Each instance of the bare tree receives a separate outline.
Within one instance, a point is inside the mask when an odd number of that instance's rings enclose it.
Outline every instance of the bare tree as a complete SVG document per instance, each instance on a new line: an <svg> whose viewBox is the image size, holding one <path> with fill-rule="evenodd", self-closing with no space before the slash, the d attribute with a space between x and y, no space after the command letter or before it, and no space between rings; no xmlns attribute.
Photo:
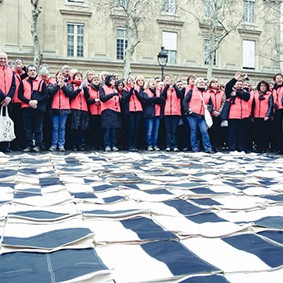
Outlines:
<svg viewBox="0 0 283 283"><path fill-rule="evenodd" d="M206 41L205 52L207 56L205 59L205 63L207 67L207 78L210 79L212 78L214 62L214 57L217 51L226 37L236 30L236 29L242 21L242 17L241 12L238 17L235 11L235 7L238 1L234 0L203 0L201 1L195 0L195 5L200 6L196 9L189 10L183 7L178 7L185 12L190 14L197 20L199 24L202 28L204 32L204 37ZM190 1L190 5L192 5L192 1ZM204 11L204 13L199 12L200 11ZM197 12L191 12L196 10Z"/></svg>
<svg viewBox="0 0 283 283"><path fill-rule="evenodd" d="M38 33L38 19L41 12L41 8L39 5L39 0L31 0L32 9L32 13L31 32L33 40L34 48L34 65L38 67L40 66L41 58L41 51L39 38Z"/></svg>

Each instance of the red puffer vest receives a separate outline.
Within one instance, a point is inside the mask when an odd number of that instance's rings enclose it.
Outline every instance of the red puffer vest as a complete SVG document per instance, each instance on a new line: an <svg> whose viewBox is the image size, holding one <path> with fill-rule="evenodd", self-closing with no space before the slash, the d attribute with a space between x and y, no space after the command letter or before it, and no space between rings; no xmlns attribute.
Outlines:
<svg viewBox="0 0 283 283"><path fill-rule="evenodd" d="M115 95L110 99L104 102L101 102L101 112L102 112L107 109L110 109L116 112L121 112L120 104L119 100L119 96ZM106 95L113 93L118 91L113 87L113 88L106 85L103 86L103 87L105 95Z"/></svg>
<svg viewBox="0 0 283 283"><path fill-rule="evenodd" d="M90 105L90 111L91 115L101 115L101 103L100 101L98 106L96 103ZM100 99L99 92L99 91L92 88L93 87L88 87L90 98L91 99Z"/></svg>
<svg viewBox="0 0 283 283"><path fill-rule="evenodd" d="M69 110L70 108L70 101L69 97L67 97L61 88L56 92L56 93L53 98L52 103L51 109Z"/></svg>
<svg viewBox="0 0 283 283"><path fill-rule="evenodd" d="M141 103L138 99L136 95L135 91L134 91L130 98L129 103L129 111L132 112L139 112L143 110L142 108L142 104ZM125 90L129 92L130 90L130 88L126 86L125 89ZM139 91L136 86L135 90Z"/></svg>
<svg viewBox="0 0 283 283"><path fill-rule="evenodd" d="M12 70L8 67L4 66L5 67L0 67L0 88L2 92L6 95L8 94L10 89L12 85L12 81L14 74Z"/></svg>
<svg viewBox="0 0 283 283"><path fill-rule="evenodd" d="M16 103L22 103L22 102L18 97L18 92L21 81L21 78L19 74L15 73L15 80L16 88L15 93L13 99L13 101L11 102Z"/></svg>
<svg viewBox="0 0 283 283"><path fill-rule="evenodd" d="M165 116L169 116L174 115L181 116L181 104L180 100L182 100L177 96L176 91L173 87L169 87L166 94L167 94L166 97L164 113Z"/></svg>
<svg viewBox="0 0 283 283"><path fill-rule="evenodd" d="M210 95L207 91L204 91L203 93L198 89L195 86L192 91L192 94L191 99L188 104L189 108L195 113L199 114L204 115L204 104L207 105L209 103ZM204 101L204 103L202 102Z"/></svg>
<svg viewBox="0 0 283 283"><path fill-rule="evenodd" d="M269 105L269 99L272 94L270 91L266 92L264 95L264 99L259 99L260 95L260 94L257 90L254 94L254 101L255 105L254 110L254 118L262 118L266 117L267 111L268 113Z"/></svg>
<svg viewBox="0 0 283 283"><path fill-rule="evenodd" d="M155 104L155 117L160 116L161 112L161 105L157 104ZM145 92L143 93L146 93L149 98L154 97L154 94L149 90L151 89L147 89L143 91ZM159 97L160 97L160 91L157 87L156 89L156 96Z"/></svg>
<svg viewBox="0 0 283 283"><path fill-rule="evenodd" d="M84 90L82 89L78 95L75 98L71 100L70 107L72 109L84 111L88 112L88 106L84 96ZM78 85L74 84L73 83L74 89L75 92L79 87Z"/></svg>
<svg viewBox="0 0 283 283"><path fill-rule="evenodd" d="M219 90L213 89L208 89L207 91L210 95L212 102L214 110L219 112L222 102L224 94L224 92Z"/></svg>
<svg viewBox="0 0 283 283"><path fill-rule="evenodd" d="M275 103L278 107L277 110L283 108L282 102L283 92L283 85L282 85L277 88L278 89L273 89L273 93L274 105Z"/></svg>
<svg viewBox="0 0 283 283"><path fill-rule="evenodd" d="M238 97L235 98L235 103L230 105L230 110L228 119L242 119L250 117L251 113L251 108L252 94L251 97L248 102Z"/></svg>
<svg viewBox="0 0 283 283"><path fill-rule="evenodd" d="M42 91L43 80L42 80L38 78L34 78L36 79L32 80L32 84L28 81L29 77L28 77L23 80L22 79L23 89L23 95L26 99L31 100L31 96L33 91L36 90L40 92ZM29 104L25 103L22 102L22 108L30 108Z"/></svg>

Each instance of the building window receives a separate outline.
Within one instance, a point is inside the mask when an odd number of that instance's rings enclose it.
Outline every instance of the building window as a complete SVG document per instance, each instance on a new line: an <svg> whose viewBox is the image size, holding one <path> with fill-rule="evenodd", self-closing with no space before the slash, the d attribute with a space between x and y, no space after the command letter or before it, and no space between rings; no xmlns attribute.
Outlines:
<svg viewBox="0 0 283 283"><path fill-rule="evenodd" d="M248 69L255 69L255 41L249 40L243 40L243 68Z"/></svg>
<svg viewBox="0 0 283 283"><path fill-rule="evenodd" d="M204 1L205 9L205 16L209 18L213 17L213 16L215 13L215 0L206 0Z"/></svg>
<svg viewBox="0 0 283 283"><path fill-rule="evenodd" d="M125 57L125 51L127 47L128 42L127 40L127 36L126 29L122 28L118 28L117 31L116 51L116 58L119 59L123 60Z"/></svg>
<svg viewBox="0 0 283 283"><path fill-rule="evenodd" d="M127 7L128 3L129 0L118 0L117 4L118 2L118 6Z"/></svg>
<svg viewBox="0 0 283 283"><path fill-rule="evenodd" d="M167 13L176 14L176 0L164 0L163 9L163 11Z"/></svg>
<svg viewBox="0 0 283 283"><path fill-rule="evenodd" d="M83 57L84 55L84 26L85 25L81 24L68 23L67 26L67 56L72 57Z"/></svg>
<svg viewBox="0 0 283 283"><path fill-rule="evenodd" d="M247 23L254 23L255 21L255 0L244 0L243 3L243 21Z"/></svg>
<svg viewBox="0 0 283 283"><path fill-rule="evenodd" d="M177 33L175 32L163 32L163 45L166 52L168 56L168 63L176 64L177 60Z"/></svg>
<svg viewBox="0 0 283 283"><path fill-rule="evenodd" d="M209 38L205 38L204 41L204 63L205 65L209 65L210 61L210 54L211 52L210 53L211 46L210 48L211 43ZM215 50L214 50L212 54L212 64L215 65L216 65L217 61L217 54L216 50ZM212 48L214 48L215 49L216 43Z"/></svg>

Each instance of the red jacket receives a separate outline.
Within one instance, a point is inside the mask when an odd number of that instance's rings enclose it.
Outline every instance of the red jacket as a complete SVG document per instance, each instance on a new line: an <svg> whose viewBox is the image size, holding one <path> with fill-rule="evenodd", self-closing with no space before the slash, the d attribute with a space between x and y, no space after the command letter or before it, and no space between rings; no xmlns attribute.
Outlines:
<svg viewBox="0 0 283 283"><path fill-rule="evenodd" d="M74 97L76 98L71 99L70 108L72 109L84 111L88 112L88 106L84 95L84 91L83 89ZM75 84L73 84L75 93L77 91L78 91L79 86Z"/></svg>
<svg viewBox="0 0 283 283"><path fill-rule="evenodd" d="M140 91L139 90L136 86L135 90L134 88L131 94L131 88L127 86L126 86L123 91L123 97L125 100L125 101L129 103L129 112L139 112L143 111L142 105L136 94L136 93L134 90Z"/></svg>
<svg viewBox="0 0 283 283"><path fill-rule="evenodd" d="M6 97L7 96L13 99L16 87L15 80L15 76L13 71L8 67L4 66L5 67L0 67L0 101L5 99Z"/></svg>
<svg viewBox="0 0 283 283"><path fill-rule="evenodd" d="M165 103L164 114L166 116L170 116L174 115L181 116L181 100L182 94L180 90L178 89L176 85L170 87L167 83L161 94L165 99Z"/></svg>
<svg viewBox="0 0 283 283"><path fill-rule="evenodd" d="M280 86L273 88L273 98L274 104L278 105L276 110L282 109L283 107L282 103L283 93L283 85L280 85Z"/></svg>
<svg viewBox="0 0 283 283"><path fill-rule="evenodd" d="M197 114L204 115L204 104L206 105L211 104L211 99L210 95L207 91L201 92L198 88L194 87L186 96L184 99L183 103L185 112L186 112L188 108L192 110L191 111ZM186 104L187 102L187 106Z"/></svg>
<svg viewBox="0 0 283 283"><path fill-rule="evenodd" d="M90 104L90 111L91 115L101 115L101 102L97 103L94 103ZM100 99L99 92L99 90L94 89L90 86L88 86L89 93L90 97L90 100L99 99Z"/></svg>
<svg viewBox="0 0 283 283"><path fill-rule="evenodd" d="M110 87L106 85L104 85L104 86L100 88L99 95L100 93L101 107L101 112L102 112L107 109L110 109L116 112L121 112L120 103L120 99L117 91L114 87Z"/></svg>
<svg viewBox="0 0 283 283"><path fill-rule="evenodd" d="M32 99L32 94L34 91L38 91L40 93L42 92L42 88L44 83L44 81L38 78L38 77L31 81L30 82L29 77L28 77L21 81L23 88L23 92L22 94L26 102L22 102L22 108L30 108L28 101ZM33 83L30 83L31 82Z"/></svg>
<svg viewBox="0 0 283 283"><path fill-rule="evenodd" d="M251 113L251 98L247 101L238 97L235 98L235 103L232 103L230 107L230 110L228 119L242 119L250 117Z"/></svg>
<svg viewBox="0 0 283 283"><path fill-rule="evenodd" d="M154 115L155 117L159 117L161 114L161 105L159 104L154 104ZM148 88L142 93L145 93L148 99L149 98L153 98L154 96L154 95L150 89ZM160 94L160 90L157 88L155 88L156 93L156 97L160 97L161 96ZM147 110L146 112L145 108L147 108L147 104L145 102L144 109L144 113L146 114Z"/></svg>
<svg viewBox="0 0 283 283"><path fill-rule="evenodd" d="M16 84L15 93L13 99L13 103L22 103L22 102L18 97L18 93L20 84L22 80L21 79L20 75L16 73L15 76L15 86Z"/></svg>
<svg viewBox="0 0 283 283"><path fill-rule="evenodd" d="M264 94L263 94L258 91L257 90L254 94L253 101L253 114L254 118L261 118L268 117L272 115L273 105L273 101L272 92L269 91Z"/></svg>
<svg viewBox="0 0 283 283"><path fill-rule="evenodd" d="M70 110L70 101L69 97L67 97L65 93L61 87L55 94L53 97L52 102L51 108L53 109L66 110ZM65 87L64 85L63 89Z"/></svg>
<svg viewBox="0 0 283 283"><path fill-rule="evenodd" d="M220 109L222 105L224 93L223 91L210 88L207 91L210 95L214 111L220 112Z"/></svg>

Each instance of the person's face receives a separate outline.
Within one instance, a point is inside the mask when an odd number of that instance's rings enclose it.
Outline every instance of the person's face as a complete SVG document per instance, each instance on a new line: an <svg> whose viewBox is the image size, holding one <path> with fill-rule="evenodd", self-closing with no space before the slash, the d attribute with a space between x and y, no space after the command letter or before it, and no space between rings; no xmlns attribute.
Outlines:
<svg viewBox="0 0 283 283"><path fill-rule="evenodd" d="M112 78L110 81L110 85L113 86L115 86L115 78Z"/></svg>
<svg viewBox="0 0 283 283"><path fill-rule="evenodd" d="M160 80L159 78L155 80L157 85L161 82L161 78Z"/></svg>
<svg viewBox="0 0 283 283"><path fill-rule="evenodd" d="M20 71L21 69L22 71L23 66L23 62L20 60L16 60L15 63L15 69Z"/></svg>
<svg viewBox="0 0 283 283"><path fill-rule="evenodd" d="M92 81L92 82L94 85L98 85L99 83L99 78L98 77L94 77Z"/></svg>
<svg viewBox="0 0 283 283"><path fill-rule="evenodd" d="M193 77L190 77L189 82L190 85L194 85L195 83L195 79L197 78Z"/></svg>
<svg viewBox="0 0 283 283"><path fill-rule="evenodd" d="M260 84L260 89L262 92L266 92L267 88L265 84L261 83L263 84Z"/></svg>
<svg viewBox="0 0 283 283"><path fill-rule="evenodd" d="M82 78L81 74L76 74L75 76L75 80L77 80L81 81L82 79Z"/></svg>
<svg viewBox="0 0 283 283"><path fill-rule="evenodd" d="M4 53L0 53L0 66L5 66L7 63L7 55Z"/></svg>
<svg viewBox="0 0 283 283"><path fill-rule="evenodd" d="M181 90L183 87L183 83L179 82L181 83L178 83L176 84L179 89Z"/></svg>
<svg viewBox="0 0 283 283"><path fill-rule="evenodd" d="M275 78L275 82L278 84L282 84L283 80L282 76L281 75L277 75Z"/></svg>
<svg viewBox="0 0 283 283"><path fill-rule="evenodd" d="M149 82L149 88L154 88L156 86L156 82L152 80L152 81Z"/></svg>
<svg viewBox="0 0 283 283"><path fill-rule="evenodd" d="M118 90L122 90L123 89L123 85L124 84L120 83L118 85Z"/></svg>
<svg viewBox="0 0 283 283"><path fill-rule="evenodd" d="M212 82L211 80L211 88L216 89L219 87L218 81L217 80L213 80Z"/></svg>
<svg viewBox="0 0 283 283"><path fill-rule="evenodd" d="M141 87L144 85L144 81L141 79L140 78L137 82L137 85Z"/></svg>
<svg viewBox="0 0 283 283"><path fill-rule="evenodd" d="M201 80L200 82L199 80L196 86L198 88L205 88L206 86L205 82Z"/></svg>
<svg viewBox="0 0 283 283"><path fill-rule="evenodd" d="M88 81L92 81L92 79L94 75L92 72L89 72L87 75L87 79Z"/></svg>
<svg viewBox="0 0 283 283"><path fill-rule="evenodd" d="M241 81L237 81L235 85L236 88L238 89L242 89L243 87L243 82Z"/></svg>
<svg viewBox="0 0 283 283"><path fill-rule="evenodd" d="M30 78L35 78L37 75L37 69L34 67L29 67L27 73Z"/></svg>
<svg viewBox="0 0 283 283"><path fill-rule="evenodd" d="M41 79L45 81L48 81L48 76L46 75L41 75Z"/></svg>

